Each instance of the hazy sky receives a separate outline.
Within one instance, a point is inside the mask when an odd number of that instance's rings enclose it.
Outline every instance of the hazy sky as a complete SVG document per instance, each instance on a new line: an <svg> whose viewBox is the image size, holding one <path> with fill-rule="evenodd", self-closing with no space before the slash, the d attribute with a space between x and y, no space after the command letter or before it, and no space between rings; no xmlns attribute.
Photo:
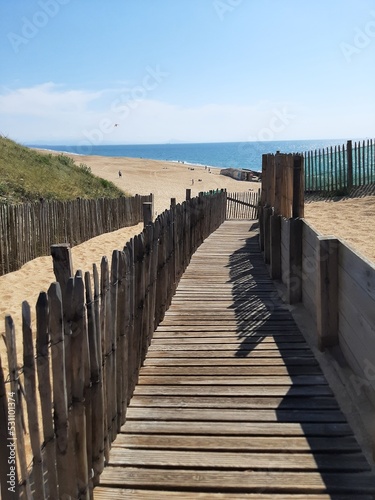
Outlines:
<svg viewBox="0 0 375 500"><path fill-rule="evenodd" d="M23 143L56 144L113 144L156 143L173 141L194 142L338 138L365 138L374 136L375 112L375 0L32 0L0 1L0 133Z"/></svg>

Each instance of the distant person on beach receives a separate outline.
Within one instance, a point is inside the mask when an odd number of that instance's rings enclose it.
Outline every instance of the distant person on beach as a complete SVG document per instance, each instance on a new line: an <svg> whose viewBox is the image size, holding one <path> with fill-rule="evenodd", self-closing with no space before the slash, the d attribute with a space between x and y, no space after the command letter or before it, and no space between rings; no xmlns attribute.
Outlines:
<svg viewBox="0 0 375 500"><path fill-rule="evenodd" d="M191 182L192 185L194 185L194 179L192 179Z"/></svg>
<svg viewBox="0 0 375 500"><path fill-rule="evenodd" d="M123 177L122 176L122 173L120 169L118 173L119 178Z"/></svg>

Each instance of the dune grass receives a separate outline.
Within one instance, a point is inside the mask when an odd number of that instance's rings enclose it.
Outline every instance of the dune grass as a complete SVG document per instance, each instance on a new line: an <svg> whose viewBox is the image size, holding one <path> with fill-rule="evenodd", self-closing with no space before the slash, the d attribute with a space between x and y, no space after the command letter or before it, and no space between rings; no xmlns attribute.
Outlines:
<svg viewBox="0 0 375 500"><path fill-rule="evenodd" d="M41 153L20 145L9 139L0 136L0 203L16 203L39 200L39 199L67 201L79 197L92 199L101 197L116 198L127 194L108 181L93 175L89 167L83 163L78 164L71 158L64 154L56 155Z"/></svg>

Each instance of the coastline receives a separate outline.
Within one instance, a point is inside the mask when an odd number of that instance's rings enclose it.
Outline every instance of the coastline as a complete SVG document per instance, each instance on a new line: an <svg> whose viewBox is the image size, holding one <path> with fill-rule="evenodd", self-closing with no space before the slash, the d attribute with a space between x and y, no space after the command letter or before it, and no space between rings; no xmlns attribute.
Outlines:
<svg viewBox="0 0 375 500"><path fill-rule="evenodd" d="M112 182L118 187L130 195L140 194L147 195L153 192L155 216L159 214L170 206L170 199L175 197L178 204L186 199L186 189L191 189L191 196L196 196L199 192L220 189L225 189L229 192L257 191L262 185L258 182L239 181L220 174L221 168L172 161L153 160L142 158L115 157L92 155L78 155L64 152L78 163L83 163L90 167L93 174ZM49 151L48 154L61 155L61 151ZM32 148L45 154L47 151L36 148ZM121 177L118 175L121 170Z"/></svg>

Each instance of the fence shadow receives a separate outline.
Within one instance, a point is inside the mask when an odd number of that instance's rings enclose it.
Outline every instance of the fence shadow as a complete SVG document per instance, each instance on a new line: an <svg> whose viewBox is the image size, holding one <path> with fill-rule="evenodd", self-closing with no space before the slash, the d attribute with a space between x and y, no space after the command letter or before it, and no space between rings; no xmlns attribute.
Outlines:
<svg viewBox="0 0 375 500"><path fill-rule="evenodd" d="M270 493L276 493L278 485L274 484L277 473L299 473L320 472L322 491L335 493L342 492L345 487L352 488L350 481L358 486L358 472L370 469L357 444L351 450L352 454L347 454L349 441L356 444L349 427L311 351L295 323L291 314L279 297L275 287L270 278L259 249L258 234L254 224L243 246L232 254L229 261L230 279L232 284L233 306L237 323L238 346L235 356L239 358L252 358L252 364L263 381L258 396L264 396L264 409L274 409L274 422L285 424L285 429L279 431L278 435L282 437L280 443L280 449L275 451L273 462L277 464L277 452L291 453L290 465L282 463L276 467L261 468L269 474L269 482L260 490ZM298 450L289 447L290 438L297 435L306 439L306 447L303 454ZM308 486L303 482L308 476L302 473L301 481L292 486L292 492L308 493ZM269 402L269 397L278 394L278 404L272 408ZM300 452L300 460L296 460L292 456Z"/></svg>

